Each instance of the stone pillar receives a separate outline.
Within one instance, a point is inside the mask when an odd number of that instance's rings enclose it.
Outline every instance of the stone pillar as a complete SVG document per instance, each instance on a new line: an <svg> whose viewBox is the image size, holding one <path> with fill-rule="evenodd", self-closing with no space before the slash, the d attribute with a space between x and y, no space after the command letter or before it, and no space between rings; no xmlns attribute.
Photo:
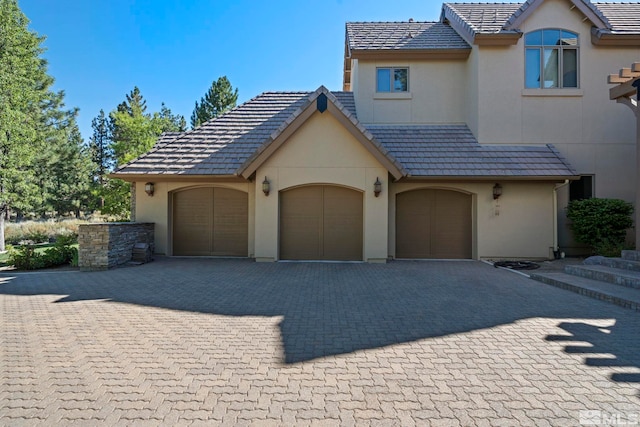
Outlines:
<svg viewBox="0 0 640 427"><path fill-rule="evenodd" d="M80 225L78 233L79 253L78 263L81 270L105 270L131 261L134 245L138 243L146 243L153 251L154 239L154 223L137 223L127 222L125 223L112 223L86 224Z"/></svg>

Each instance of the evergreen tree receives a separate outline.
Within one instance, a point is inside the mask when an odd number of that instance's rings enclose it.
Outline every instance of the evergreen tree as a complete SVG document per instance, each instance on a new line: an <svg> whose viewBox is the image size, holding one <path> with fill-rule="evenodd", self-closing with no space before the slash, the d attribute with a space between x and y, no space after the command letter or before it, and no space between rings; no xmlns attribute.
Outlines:
<svg viewBox="0 0 640 427"><path fill-rule="evenodd" d="M10 209L26 210L30 208L29 202L40 193L32 163L41 147L39 128L44 122L42 113L53 97L50 90L53 80L47 73L47 62L40 57L44 50L42 46L44 39L28 29L29 21L19 8L16 0L0 0L0 250L5 250L4 235L4 223Z"/></svg>
<svg viewBox="0 0 640 427"><path fill-rule="evenodd" d="M200 102L196 101L194 110L191 117L191 127L194 129L203 123L235 107L237 102L238 94L237 87L235 91L226 76L221 76L218 80L213 82L206 94L201 98Z"/></svg>
<svg viewBox="0 0 640 427"><path fill-rule="evenodd" d="M114 162L112 144L112 127L109 116L101 109L98 116L93 119L91 123L93 134L89 142L89 147L94 168L92 173L93 181L102 186L104 177L113 168Z"/></svg>
<svg viewBox="0 0 640 427"><path fill-rule="evenodd" d="M163 103L160 112L146 113L146 101L136 86L110 115L112 134L112 144L113 156L116 166L120 166L133 160L151 149L160 135L164 132L171 131L186 131L186 122L183 116L173 114L171 110ZM103 213L114 215L121 219L128 219L130 215L130 185L122 180L106 178L104 182L102 196L104 200Z"/></svg>
<svg viewBox="0 0 640 427"><path fill-rule="evenodd" d="M90 149L86 147L79 131L74 114L70 119L67 125L62 129L63 137L53 149L53 156L54 160L49 171L50 181L50 187L47 192L48 204L59 216L72 212L79 218L81 211L89 210L91 203L91 190L93 166Z"/></svg>
<svg viewBox="0 0 640 427"><path fill-rule="evenodd" d="M161 131L164 132L182 132L186 131L187 124L184 116L180 115L173 115L171 110L162 102L160 111L155 119L160 121Z"/></svg>

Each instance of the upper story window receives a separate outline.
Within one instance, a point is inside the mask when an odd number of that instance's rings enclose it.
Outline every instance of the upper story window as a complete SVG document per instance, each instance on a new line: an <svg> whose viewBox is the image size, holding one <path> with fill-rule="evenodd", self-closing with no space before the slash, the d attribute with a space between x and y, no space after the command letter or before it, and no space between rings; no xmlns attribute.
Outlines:
<svg viewBox="0 0 640 427"><path fill-rule="evenodd" d="M578 88L578 59L579 45L578 34L563 29L542 29L525 34L525 88Z"/></svg>
<svg viewBox="0 0 640 427"><path fill-rule="evenodd" d="M385 68L377 68L377 92L408 92L408 68L396 68L389 67Z"/></svg>

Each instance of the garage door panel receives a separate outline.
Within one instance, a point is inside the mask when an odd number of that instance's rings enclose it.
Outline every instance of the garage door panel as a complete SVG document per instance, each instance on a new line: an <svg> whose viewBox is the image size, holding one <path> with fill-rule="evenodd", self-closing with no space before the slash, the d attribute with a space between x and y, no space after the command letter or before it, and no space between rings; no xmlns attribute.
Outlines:
<svg viewBox="0 0 640 427"><path fill-rule="evenodd" d="M178 192L173 195L173 254L179 256L248 256L248 195L240 191L218 188L197 188Z"/></svg>
<svg viewBox="0 0 640 427"><path fill-rule="evenodd" d="M280 259L317 260L362 260L362 194L356 191L334 186L308 186L282 192L280 196L281 207L280 214Z"/></svg>
<svg viewBox="0 0 640 427"><path fill-rule="evenodd" d="M238 191L221 188L216 188L214 191L213 213L213 240L212 255L247 256L248 248L248 199L246 194Z"/></svg>
<svg viewBox="0 0 640 427"><path fill-rule="evenodd" d="M173 251L175 255L187 255L191 256L208 255L211 244L211 235L203 230L207 230L211 228L212 224L213 196L213 189L209 188L201 188L188 191L181 192L174 194L174 213L173 217L174 225L173 239L174 239Z"/></svg>
<svg viewBox="0 0 640 427"><path fill-rule="evenodd" d="M396 258L430 258L453 259L466 259L472 257L471 196L463 193L445 190L416 190L398 194L396 201Z"/></svg>

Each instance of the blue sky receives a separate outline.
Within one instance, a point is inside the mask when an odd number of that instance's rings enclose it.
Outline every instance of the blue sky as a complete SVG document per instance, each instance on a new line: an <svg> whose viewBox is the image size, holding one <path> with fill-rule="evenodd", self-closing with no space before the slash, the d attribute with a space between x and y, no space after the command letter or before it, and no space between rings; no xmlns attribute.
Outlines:
<svg viewBox="0 0 640 427"><path fill-rule="evenodd" d="M222 1L208 0L19 0L19 5L31 22L30 29L47 37L45 58L49 61L49 73L56 79L54 90L65 90L67 107L80 107L79 126L86 141L92 133L90 124L101 108L108 112L114 109L134 86L138 86L147 101L148 111L158 111L162 101L175 113L183 114L188 122L196 100L203 96L213 80L225 74L239 91L239 102L244 102L264 91L275 90L314 90L322 84L333 90L342 90L345 21L405 21L409 19L438 21L441 1L407 0L400 3L376 0L323 0Z"/></svg>

